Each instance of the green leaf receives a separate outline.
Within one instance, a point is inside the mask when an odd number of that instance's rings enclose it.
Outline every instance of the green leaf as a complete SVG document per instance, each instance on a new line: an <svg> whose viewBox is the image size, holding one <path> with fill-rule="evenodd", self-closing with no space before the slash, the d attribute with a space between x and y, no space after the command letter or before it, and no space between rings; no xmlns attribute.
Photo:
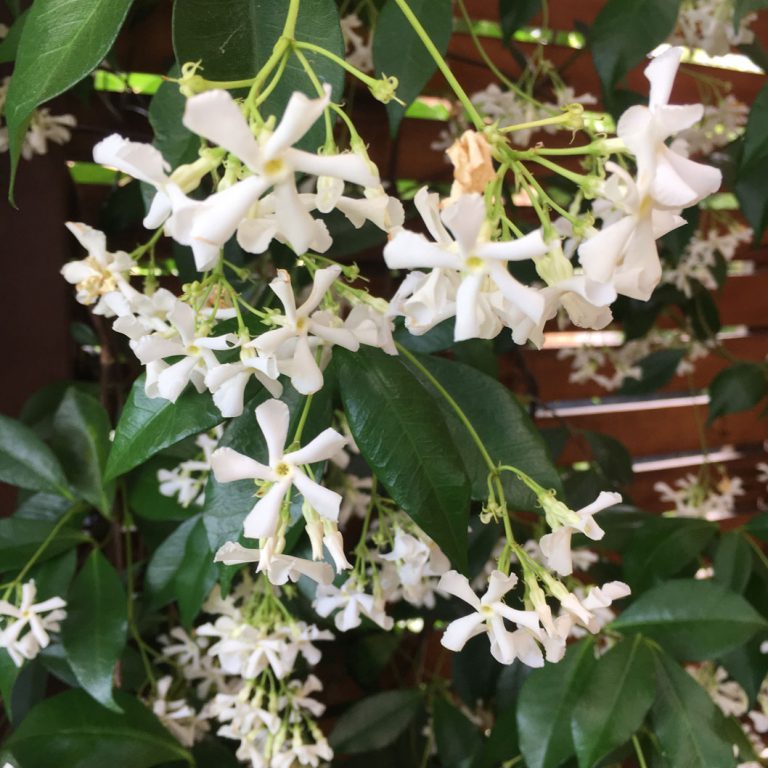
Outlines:
<svg viewBox="0 0 768 768"><path fill-rule="evenodd" d="M746 587L752 572L752 562L753 556L752 549L742 533L735 530L722 536L715 551L713 562L715 580L735 592L742 593Z"/></svg>
<svg viewBox="0 0 768 768"><path fill-rule="evenodd" d="M473 757L477 752L481 743L481 734L476 725L469 720L460 710L440 696L433 701L433 712L435 739L441 766L445 768L468 768L472 763Z"/></svg>
<svg viewBox="0 0 768 768"><path fill-rule="evenodd" d="M419 96L437 68L436 63L394 0L387 0L380 12L377 20L373 44L373 57L377 76L397 77L398 81L397 96L405 103L406 108L393 101L386 105L391 134L395 136L405 113L405 109ZM409 6L442 56L446 53L452 30L452 9L450 0L409 0Z"/></svg>
<svg viewBox="0 0 768 768"><path fill-rule="evenodd" d="M542 0L499 0L499 13L504 41L510 41L514 33L519 29L527 24L542 9Z"/></svg>
<svg viewBox="0 0 768 768"><path fill-rule="evenodd" d="M171 602L176 596L174 589L174 579L182 563L188 540L193 530L201 519L201 515L198 514L179 525L157 548L148 563L145 580L147 592L150 598L149 604L150 608L159 608Z"/></svg>
<svg viewBox="0 0 768 768"><path fill-rule="evenodd" d="M228 541L237 541L242 533L243 520L256 503L255 495L256 489L251 479L227 483L218 483L211 472L206 488L203 517L211 551L216 552L221 545ZM255 408L270 396L265 390L247 403L241 416L231 420L224 431L220 446L229 447L262 462L267 461L267 448L262 432L255 419ZM331 424L333 389L327 379L325 387L314 395L301 441L307 443ZM298 393L290 386L286 386L281 399L290 407L289 438L295 433L306 398Z"/></svg>
<svg viewBox="0 0 768 768"><path fill-rule="evenodd" d="M616 84L636 65L643 61L646 55L667 38L674 28L681 0L608 0L598 14L590 31L589 40L596 68L599 74L605 93L610 94Z"/></svg>
<svg viewBox="0 0 768 768"><path fill-rule="evenodd" d="M572 733L580 768L590 768L602 758L625 743L640 727L654 699L655 690L653 680L654 667L652 654L640 635L617 644L597 662L586 683L578 703L575 707L572 723Z"/></svg>
<svg viewBox="0 0 768 768"><path fill-rule="evenodd" d="M633 471L632 458L625 446L619 441L608 435L591 431L583 431L583 435L591 450L595 461L606 478L616 485L627 485L632 482L634 475Z"/></svg>
<svg viewBox="0 0 768 768"><path fill-rule="evenodd" d="M190 627L200 611L202 605L216 581L217 570L209 544L203 520L199 517L186 540L183 556L172 583L177 597L182 624L186 627Z"/></svg>
<svg viewBox="0 0 768 768"><path fill-rule="evenodd" d="M35 580L37 591L37 601L42 601L57 596L65 596L69 589L77 564L77 554L74 548L35 566L30 572L30 578Z"/></svg>
<svg viewBox="0 0 768 768"><path fill-rule="evenodd" d="M763 642L763 637L759 635L750 641L733 651L718 659L718 663L726 669L729 677L736 681L744 690L747 694L751 705L755 702L764 681L768 673L768 655L762 653L760 649Z"/></svg>
<svg viewBox="0 0 768 768"><path fill-rule="evenodd" d="M4 648L0 648L0 695L7 718L11 716L11 704L13 688L20 671Z"/></svg>
<svg viewBox="0 0 768 768"><path fill-rule="evenodd" d="M131 474L128 492L129 505L135 514L143 519L157 521L182 521L188 519L192 510L197 510L197 506L193 504L188 508L181 505L176 496L166 496L161 493L158 472L162 469L170 470L178 466L184 459L180 457L154 456L145 462Z"/></svg>
<svg viewBox="0 0 768 768"><path fill-rule="evenodd" d="M712 381L709 386L710 405L709 409L708 424L718 418L728 414L751 409L768 394L768 380L764 366L756 363L741 362L735 364L720 372Z"/></svg>
<svg viewBox="0 0 768 768"><path fill-rule="evenodd" d="M397 318L395 322L395 329L393 335L395 341L410 351L427 354L447 350L453 346L454 327L455 323L454 318L450 318L441 322L429 331L422 335L414 335L410 333L403 323L401 318Z"/></svg>
<svg viewBox="0 0 768 768"><path fill-rule="evenodd" d="M624 554L624 573L626 579L635 592L646 589L655 583L678 573L701 553L717 532L717 526L704 520L677 518L655 518L645 521L632 537Z"/></svg>
<svg viewBox="0 0 768 768"><path fill-rule="evenodd" d="M653 728L665 757L673 767L708 768L728 768L735 765L732 747L720 734L725 719L707 693L672 659L663 653L655 652L654 657L656 676L657 696L652 710Z"/></svg>
<svg viewBox="0 0 768 768"><path fill-rule="evenodd" d="M28 9L17 17L0 44L0 63L4 63L12 61L15 59L22 31L28 17Z"/></svg>
<svg viewBox="0 0 768 768"><path fill-rule="evenodd" d="M142 374L134 383L116 428L105 474L107 479L112 479L132 469L163 449L178 442L184 438L212 428L222 422L223 418L208 392L201 394L189 386L174 404L162 398L148 398L144 391L144 377Z"/></svg>
<svg viewBox="0 0 768 768"><path fill-rule="evenodd" d="M623 633L641 633L654 639L673 655L684 660L703 660L712 658L738 647L759 631L768 629L768 622L741 596L717 584L707 581L691 579L666 582L644 593L612 623L611 628Z"/></svg>
<svg viewBox="0 0 768 768"><path fill-rule="evenodd" d="M626 378L620 390L621 394L628 395L647 394L660 389L670 382L675 375L680 362L686 354L686 349L662 349L651 353L639 361L636 365L641 371L640 379Z"/></svg>
<svg viewBox="0 0 768 768"><path fill-rule="evenodd" d="M54 417L51 444L59 457L71 485L80 496L95 507L106 517L110 517L114 488L113 484L105 484L104 469L109 451L110 422L107 413L96 399L75 388L70 388L63 397Z"/></svg>
<svg viewBox="0 0 768 768"><path fill-rule="evenodd" d="M39 520L11 517L0 520L0 572L4 572L21 569L34 554L52 532L56 522L49 520ZM45 561L73 548L88 538L76 528L64 525L38 557L38 562Z"/></svg>
<svg viewBox="0 0 768 768"><path fill-rule="evenodd" d="M59 461L50 449L31 429L20 422L0 414L0 481L26 489L53 492L70 499L74 498L67 485L67 480Z"/></svg>
<svg viewBox="0 0 768 768"><path fill-rule="evenodd" d="M750 518L745 527L746 531L750 534L764 541L768 541L768 512L764 512Z"/></svg>
<svg viewBox="0 0 768 768"><path fill-rule="evenodd" d="M213 80L230 81L253 78L268 59L283 30L288 3L268 0L175 0L173 18L173 42L178 64L182 65L186 62L202 61L203 76ZM295 30L295 39L320 46L344 59L345 51L339 23L338 11L334 0L302 0ZM313 97L318 95L298 58L291 56L278 84L261 109L265 117L271 114L280 115L292 92L301 91ZM344 70L326 57L307 51L302 51L320 81L332 85L332 100L337 102L341 99L344 83ZM323 126L316 124L301 145L313 152L324 140Z"/></svg>
<svg viewBox="0 0 768 768"><path fill-rule="evenodd" d="M194 764L190 755L162 726L151 712L138 700L122 692L115 692L115 700L121 710L121 714L105 709L81 690L71 690L43 700L30 712L5 744L17 761L26 768L50 768L52 755L59 765L81 768L101 768L119 765L119 768L146 768L174 761L183 761L190 766Z"/></svg>
<svg viewBox="0 0 768 768"><path fill-rule="evenodd" d="M127 634L127 605L125 592L119 577L114 569L99 550L94 550L84 564L72 585L67 598L67 617L62 626L61 636L69 664L81 685L96 701L114 711L121 711L112 694L114 666L124 650Z"/></svg>
<svg viewBox="0 0 768 768"><path fill-rule="evenodd" d="M768 223L768 137L765 132L764 127L768 118L768 85L764 85L751 107L743 142L743 151L736 179L735 190L742 211L752 227L754 240L759 242Z"/></svg>
<svg viewBox="0 0 768 768"><path fill-rule="evenodd" d="M8 91L5 107L11 165L11 197L15 174L25 134L34 109L73 86L99 65L109 51L127 15L132 0L36 0L28 12L19 42L14 71Z"/></svg>
<svg viewBox="0 0 768 768"><path fill-rule="evenodd" d="M562 493L558 472L550 460L545 443L526 411L514 395L502 384L474 368L441 358L418 355L418 360L438 381L456 402L474 427L494 463L514 466L528 474L543 486ZM443 417L450 431L472 484L472 498L485 499L488 495L488 467L468 432L444 397L436 391L426 377L406 360L406 364L423 383L427 390L435 393L433 398L443 412ZM503 478L506 498L511 508L532 511L540 510L536 496L511 473L504 473Z"/></svg>
<svg viewBox="0 0 768 768"><path fill-rule="evenodd" d="M371 751L384 748L393 743L408 726L423 706L423 694L418 690L405 689L382 692L363 699L349 708L339 719L329 738L330 743L337 754L351 754Z"/></svg>
<svg viewBox="0 0 768 768"><path fill-rule="evenodd" d="M161 153L166 161L174 168L197 159L201 139L183 126L182 119L187 99L181 94L178 84L165 80L151 99L148 116L154 135L154 145ZM179 78L179 68L174 66L168 74L168 78Z"/></svg>
<svg viewBox="0 0 768 768"><path fill-rule="evenodd" d="M534 670L528 677L521 690L517 712L517 722L521 752L528 768L556 768L575 752L570 723L575 705L595 663L591 638L570 645L562 661Z"/></svg>
<svg viewBox="0 0 768 768"><path fill-rule="evenodd" d="M470 485L439 406L432 394L425 389L400 358L370 347L363 347L355 354L342 349L334 350L333 364L337 373L342 399L352 434L364 458L393 499L441 548L459 570L465 570L467 563L467 530L469 510Z"/></svg>

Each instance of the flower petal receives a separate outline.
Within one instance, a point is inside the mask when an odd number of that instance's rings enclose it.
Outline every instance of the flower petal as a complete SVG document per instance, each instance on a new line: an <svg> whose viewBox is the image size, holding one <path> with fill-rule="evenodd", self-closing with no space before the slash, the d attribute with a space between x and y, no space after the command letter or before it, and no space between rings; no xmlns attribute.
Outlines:
<svg viewBox="0 0 768 768"><path fill-rule="evenodd" d="M310 464L330 459L347 444L347 439L332 428L327 428L306 445L298 450L285 455L285 459L296 465Z"/></svg>
<svg viewBox="0 0 768 768"><path fill-rule="evenodd" d="M468 640L484 631L484 617L478 613L473 613L461 618L453 621L447 626L441 640L441 644L445 647L455 652L462 650Z"/></svg>
<svg viewBox="0 0 768 768"><path fill-rule="evenodd" d="M256 539L269 538L275 535L277 529L281 508L286 494L290 485L290 480L285 479L275 483L256 504L246 517L243 524L244 533L246 537Z"/></svg>
<svg viewBox="0 0 768 768"><path fill-rule="evenodd" d="M281 461L288 434L290 415L288 406L282 401L275 399L270 399L257 407L255 411L257 421L263 433L268 449L269 463L272 468Z"/></svg>
<svg viewBox="0 0 768 768"><path fill-rule="evenodd" d="M437 268L451 268L456 269L460 267L460 262L457 255L446 250L435 244L430 242L422 235L405 230L401 230L388 242L383 251L385 262L390 269Z"/></svg>
<svg viewBox="0 0 768 768"><path fill-rule="evenodd" d="M330 84L324 84L325 97L313 99L298 91L293 92L284 111L283 116L273 133L264 145L264 160L270 160L298 141L312 126L322 114L324 110L330 102L331 88Z"/></svg>
<svg viewBox="0 0 768 768"><path fill-rule="evenodd" d="M223 447L215 450L211 456L211 467L217 482L224 483L246 479L272 480L274 476L270 468L228 447Z"/></svg>
<svg viewBox="0 0 768 768"><path fill-rule="evenodd" d="M438 589L458 597L466 602L474 608L479 609L481 602L470 586L467 578L454 570L450 570L442 575L438 584Z"/></svg>
<svg viewBox="0 0 768 768"><path fill-rule="evenodd" d="M95 145L93 151L94 162L113 167L136 179L150 184L156 187L164 185L168 180L166 171L170 168L159 151L151 144L130 141L117 134L112 134Z"/></svg>
<svg viewBox="0 0 768 768"><path fill-rule="evenodd" d="M320 516L334 522L338 520L339 511L342 498L339 494L326 488L312 480L299 469L295 469L293 474L292 481L296 488L301 492L305 499Z"/></svg>
<svg viewBox="0 0 768 768"><path fill-rule="evenodd" d="M368 188L377 186L380 182L377 176L373 175L367 162L360 156L352 152L348 152L332 155L319 155L292 148L285 151L284 155L287 162L294 168L305 173L321 177L331 177L341 179Z"/></svg>
<svg viewBox="0 0 768 768"><path fill-rule="evenodd" d="M257 167L259 159L258 145L240 108L229 93L223 90L212 90L193 96L187 100L182 121L185 127L200 136L222 147L243 161L253 170Z"/></svg>

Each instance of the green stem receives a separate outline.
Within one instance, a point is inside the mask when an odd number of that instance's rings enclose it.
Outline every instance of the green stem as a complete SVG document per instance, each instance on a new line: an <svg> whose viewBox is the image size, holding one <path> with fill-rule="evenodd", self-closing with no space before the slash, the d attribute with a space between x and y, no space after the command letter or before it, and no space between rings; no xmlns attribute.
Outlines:
<svg viewBox="0 0 768 768"><path fill-rule="evenodd" d="M406 0L394 0L431 56L453 91L466 110L476 129L480 132L485 126L482 118L461 85L451 71L445 60L436 47L421 23L409 6Z"/></svg>
<svg viewBox="0 0 768 768"><path fill-rule="evenodd" d="M588 179L588 177L584 175L571 172L559 165L548 160L544 157L540 157L536 155L532 155L530 159L547 168L578 185L582 187Z"/></svg>
<svg viewBox="0 0 768 768"><path fill-rule="evenodd" d="M294 49L300 49L315 52L327 58L348 72L369 87L375 86L380 81L371 77L347 62L346 60L336 55L322 47L306 41L294 41L293 45Z"/></svg>
<svg viewBox="0 0 768 768"><path fill-rule="evenodd" d="M325 92L323 87L309 62L300 49L293 42L292 49L294 54L299 60L315 90L320 98L325 98ZM333 127L329 110L326 106L323 113L326 139L325 145L328 150L334 148L333 131Z"/></svg>
<svg viewBox="0 0 768 768"><path fill-rule="evenodd" d="M74 515L87 507L82 503L74 503L62 516L43 541L38 547L12 582L8 586L5 591L2 599L7 600L13 589L22 582L29 572L39 559L61 530Z"/></svg>
<svg viewBox="0 0 768 768"><path fill-rule="evenodd" d="M253 103L254 108L257 108L263 104L278 84L285 70L288 60L288 49L286 48L270 82L260 93Z"/></svg>
<svg viewBox="0 0 768 768"><path fill-rule="evenodd" d="M306 398L304 402L302 411L299 422L295 431L292 443L300 443L301 437L306 424L314 395L315 394L309 394Z"/></svg>
<svg viewBox="0 0 768 768"><path fill-rule="evenodd" d="M550 125L555 125L567 122L573 118L569 113L566 112L552 117L506 126L498 130L502 133L510 133L522 130Z"/></svg>
<svg viewBox="0 0 768 768"><path fill-rule="evenodd" d="M633 733L632 741L639 764L639 768L648 768L644 755L637 736Z"/></svg>
<svg viewBox="0 0 768 768"><path fill-rule="evenodd" d="M270 74L280 62L294 37L300 4L300 0L289 0L289 5L282 33L274 45L271 55L254 78L247 100L248 105L253 103Z"/></svg>

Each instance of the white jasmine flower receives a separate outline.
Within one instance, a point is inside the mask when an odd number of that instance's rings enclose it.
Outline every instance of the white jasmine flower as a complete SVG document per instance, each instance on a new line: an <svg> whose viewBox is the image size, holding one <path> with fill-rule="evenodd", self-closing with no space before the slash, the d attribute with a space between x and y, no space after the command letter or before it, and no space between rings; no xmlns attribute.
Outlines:
<svg viewBox="0 0 768 768"><path fill-rule="evenodd" d="M391 319L384 313L379 311L368 303L355 305L344 320L344 327L351 331L360 343L382 349L388 354L395 355L397 351L393 337L393 325Z"/></svg>
<svg viewBox="0 0 768 768"><path fill-rule="evenodd" d="M668 105L669 98L682 54L681 48L671 48L652 60L645 70L645 74L650 83L649 106L636 105L629 108L621 117L617 125L617 134L637 158L639 185L642 200L648 194L656 206L675 210L693 205L719 189L722 179L720 171L709 166L694 162L677 153L664 142L673 135L699 122L703 115L703 105Z"/></svg>
<svg viewBox="0 0 768 768"><path fill-rule="evenodd" d="M717 666L710 661L697 666L687 665L686 670L707 692L726 717L742 717L749 710L749 700L747 694L739 684L732 680L728 680L728 673L724 668Z"/></svg>
<svg viewBox="0 0 768 768"><path fill-rule="evenodd" d="M315 611L322 617L328 617L335 611L339 611L334 618L335 625L339 631L346 632L361 625L361 615L365 616L388 632L394 625L393 619L385 614L384 601L362 591L354 579L350 578L339 588L332 584L318 586L313 605Z"/></svg>
<svg viewBox="0 0 768 768"><path fill-rule="evenodd" d="M305 576L315 581L319 584L330 584L333 580L333 570L328 563L315 562L292 556L279 553L270 553L265 549L255 549L245 548L234 542L227 542L216 553L214 562L221 562L226 565L234 565L246 563L259 562L257 572L265 571L271 584L282 585L289 581L296 582L301 576Z"/></svg>
<svg viewBox="0 0 768 768"><path fill-rule="evenodd" d="M197 713L188 703L185 699L168 700L168 695L172 681L171 676L165 676L157 681L155 696L150 700L152 711L160 721L178 740L183 746L190 747L208 731L208 723L199 718Z"/></svg>
<svg viewBox="0 0 768 768"><path fill-rule="evenodd" d="M369 187L377 186L378 179L372 175L365 160L356 154L316 155L291 147L301 139L328 106L330 99L330 86L326 85L324 98L310 99L300 92L293 93L278 125L272 132L264 130L256 139L239 107L227 91L212 90L193 97L187 101L183 122L193 132L222 147L242 161L255 176L237 182L219 194L221 198L213 202L204 201L201 208L192 201L174 203L173 236L202 250L200 259L206 263L215 262L219 249L234 233L252 206L270 186L275 197L275 210L279 232L298 254L304 254L316 236L316 223L300 201L294 175L297 172L336 178Z"/></svg>
<svg viewBox="0 0 768 768"><path fill-rule="evenodd" d="M553 532L542 537L539 544L547 566L562 576L570 575L573 570L571 547L571 538L573 533L579 531L592 540L601 540L605 534L592 517L598 512L620 503L622 498L620 494L613 492L601 492L596 500L588 506L574 512L553 496L542 496L539 500L545 511L547 522Z"/></svg>
<svg viewBox="0 0 768 768"><path fill-rule="evenodd" d="M124 314L130 311L130 303L139 293L129 285L130 272L134 265L134 259L122 250L115 253L107 252L106 234L81 223L67 222L66 226L88 253L87 258L69 262L61 268L61 273L66 281L76 286L76 298L79 303L86 305L95 305L92 310L97 315L113 316L117 314Z"/></svg>
<svg viewBox="0 0 768 768"><path fill-rule="evenodd" d="M541 667L545 663L541 651L533 635L521 628L511 632L505 626L504 619L537 632L540 628L537 614L532 611L522 611L514 609L502 602L503 596L517 584L517 577L513 574L506 576L497 570L491 573L486 593L480 599L472 590L466 577L453 570L443 574L438 585L439 589L462 599L474 608L475 612L449 623L441 640L442 645L452 651L460 651L469 639L484 632L488 634L492 656L502 664L510 664L517 658L530 667Z"/></svg>
<svg viewBox="0 0 768 768"><path fill-rule="evenodd" d="M213 350L227 350L236 342L236 338L230 334L215 337L201 336L198 331L195 311L187 304L177 301L168 318L173 331L171 337L166 333L157 332L139 339L132 346L137 357L144 365L155 364L156 379L151 382L148 374L145 386L147 397L161 397L174 403L190 381L200 393L205 391L205 377L209 370L219 365ZM179 356L183 359L169 365L163 362L165 358Z"/></svg>
<svg viewBox="0 0 768 768"><path fill-rule="evenodd" d="M374 69L372 46L372 35L365 27L361 19L353 12L340 18L340 24L345 46L345 58L348 63L365 73L372 73Z"/></svg>
<svg viewBox="0 0 768 768"><path fill-rule="evenodd" d="M60 597L54 597L38 603L35 602L37 591L34 579L22 585L21 603L17 606L0 599L0 616L7 617L0 633L0 647L6 649L16 667L21 667L25 659L30 660L35 658L41 650L50 644L50 632L59 632L60 622L66 618L66 602Z"/></svg>
<svg viewBox="0 0 768 768"><path fill-rule="evenodd" d="M216 365L208 370L205 376L204 383L212 395L214 403L224 417L229 418L239 416L243 413L245 389L251 377L255 377L273 397L281 397L283 390L282 384L278 381L279 372L277 362L274 358L259 357L249 348L241 346L241 361Z"/></svg>
<svg viewBox="0 0 768 768"><path fill-rule="evenodd" d="M547 248L539 229L515 241L490 242L488 238L485 205L480 194L465 195L438 214L438 196L429 194L424 187L416 196L415 202L435 242L430 242L423 236L404 230L397 233L384 248L384 258L391 269L426 267L452 271L461 278L455 293L456 311L455 341L473 338L491 338L499 331L499 312L494 310L494 298L489 294L498 293L497 305L504 301L536 325L544 313L544 299L537 291L521 284L507 270L507 262L529 259L547 253ZM513 338L518 339L517 329L513 327ZM455 237L449 236L446 226Z"/></svg>
<svg viewBox="0 0 768 768"><path fill-rule="evenodd" d="M325 430L304 447L284 454L290 418L288 407L285 403L272 399L258 406L255 411L257 421L263 433L268 449L268 465L264 465L229 448L218 448L212 456L211 462L215 477L220 482L229 482L245 479L258 479L272 484L268 491L256 504L244 521L244 532L247 537L257 539L275 535L282 503L292 484L319 515L334 522L338 520L341 498L338 494L323 487L309 477L300 467L328 459L347 442L344 437L331 428Z"/></svg>
<svg viewBox="0 0 768 768"><path fill-rule="evenodd" d="M323 384L323 376L312 349L323 344L332 345L337 344L355 352L359 347L359 340L352 331L341 326L341 321L328 312L316 310L334 282L342 272L339 266L318 269L315 273L311 292L305 301L297 308L289 274L284 270L279 270L276 278L269 284L283 305L285 314L272 317L273 322L281 326L260 335L246 346L257 350L262 356L275 358L281 372L289 376L295 389L303 394L310 394L319 390Z"/></svg>

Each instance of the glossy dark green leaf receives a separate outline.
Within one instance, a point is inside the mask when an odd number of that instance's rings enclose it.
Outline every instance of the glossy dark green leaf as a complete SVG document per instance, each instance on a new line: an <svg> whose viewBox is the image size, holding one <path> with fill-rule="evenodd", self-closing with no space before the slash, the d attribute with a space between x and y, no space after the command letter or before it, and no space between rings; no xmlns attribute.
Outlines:
<svg viewBox="0 0 768 768"><path fill-rule="evenodd" d="M717 526L704 520L679 518L654 518L644 523L630 540L624 558L624 575L633 590L640 591L649 587L655 583L678 573L701 553L717 532Z"/></svg>
<svg viewBox="0 0 768 768"><path fill-rule="evenodd" d="M586 431L582 433L592 452L594 459L607 479L617 485L627 485L633 481L633 473L632 458L625 446L619 441L608 435L591 431Z"/></svg>
<svg viewBox="0 0 768 768"><path fill-rule="evenodd" d="M750 409L759 403L768 393L768 380L765 367L759 364L742 362L730 366L718 374L712 381L709 386L710 403L708 421L710 423L721 416Z"/></svg>
<svg viewBox="0 0 768 768"><path fill-rule="evenodd" d="M735 190L742 211L753 229L755 241L759 241L768 223L768 140L764 128L768 115L768 85L764 85L751 107L743 143L743 151L737 174Z"/></svg>
<svg viewBox="0 0 768 768"><path fill-rule="evenodd" d="M36 0L28 14L19 40L15 66L5 105L11 163L11 188L27 126L35 108L72 87L99 65L109 51L128 12L132 0Z"/></svg>
<svg viewBox="0 0 768 768"><path fill-rule="evenodd" d="M648 52L664 41L672 31L678 15L680 0L608 0L601 9L590 31L589 40L595 64L605 91L609 93L631 68L643 61Z"/></svg>
<svg viewBox="0 0 768 768"><path fill-rule="evenodd" d="M77 551L73 548L57 556L43 562L38 563L30 572L30 578L35 580L37 591L37 602L57 596L66 596L77 565Z"/></svg>
<svg viewBox="0 0 768 768"><path fill-rule="evenodd" d="M382 692L363 699L354 704L342 714L328 740L337 754L349 754L366 752L381 749L393 743L408 726L423 706L423 694L418 690L405 689Z"/></svg>
<svg viewBox="0 0 768 768"><path fill-rule="evenodd" d="M654 699L655 690L653 678L654 666L652 654L641 636L637 635L618 644L599 659L587 680L574 711L572 722L572 733L580 768L590 768L602 758L629 740L640 727Z"/></svg>
<svg viewBox="0 0 768 768"><path fill-rule="evenodd" d="M442 549L458 569L465 570L467 562L467 529L469 510L470 486L450 431L443 420L443 412L433 394L422 386L419 380L400 358L370 347L362 347L356 354L336 348L333 360L350 429L363 457L395 501Z"/></svg>
<svg viewBox="0 0 768 768"><path fill-rule="evenodd" d="M407 106L417 97L436 70L436 63L394 0L387 0L378 15L373 45L373 57L377 76L398 77L397 95ZM441 55L445 54L452 31L452 9L450 0L409 0L408 4ZM391 134L395 136L405 112L404 107L393 101L386 106L388 115Z"/></svg>
<svg viewBox="0 0 768 768"><path fill-rule="evenodd" d="M715 580L735 592L741 593L745 588L752 572L752 564L753 556L752 549L742 533L735 530L722 536L715 550L713 563Z"/></svg>
<svg viewBox="0 0 768 768"><path fill-rule="evenodd" d="M453 341L455 321L453 317L443 321L423 335L412 335L402 322L402 318L398 318L395 323L394 340L411 351L426 354L447 350L454 345Z"/></svg>
<svg viewBox="0 0 768 768"><path fill-rule="evenodd" d="M152 713L138 700L122 692L115 692L115 699L121 710L119 714L104 708L81 690L71 690L43 700L31 711L5 745L24 768L50 768L53 755L58 765L82 768L101 768L118 765L122 768L145 768L175 761L182 761L190 766L194 764L190 755L162 726Z"/></svg>
<svg viewBox="0 0 768 768"><path fill-rule="evenodd" d="M183 125L182 121L186 100L179 90L178 84L167 81L162 83L150 102L148 117L154 134L154 144L172 168L194 161L197 157L200 146L200 139ZM169 72L168 77L179 77L179 71L177 66Z"/></svg>
<svg viewBox="0 0 768 768"><path fill-rule="evenodd" d="M541 11L542 5L542 0L499 0L499 14L501 23L503 38L505 41L509 41L514 33L523 26L527 25L536 14Z"/></svg>
<svg viewBox="0 0 768 768"><path fill-rule="evenodd" d="M225 542L238 540L242 532L243 520L256 503L255 495L256 489L252 480L245 480L228 483L218 483L211 473L206 487L203 517L211 550L215 552ZM245 405L243 415L230 421L225 429L220 445L231 448L263 462L267 461L267 447L255 417L255 408L270 396L264 390ZM301 441L305 444L331 424L333 391L329 381L313 398ZM290 407L289 440L294 435L306 398L295 391L292 386L286 386L281 399Z"/></svg>
<svg viewBox="0 0 768 768"><path fill-rule="evenodd" d="M70 499L74 498L68 487L67 480L59 461L51 450L31 429L20 422L0 414L0 481L26 489L53 492Z"/></svg>
<svg viewBox="0 0 768 768"><path fill-rule="evenodd" d="M663 387L670 382L675 375L678 366L686 353L686 349L662 349L651 353L639 361L637 365L641 373L640 379L626 378L620 390L621 394L632 395L652 393Z"/></svg>
<svg viewBox="0 0 768 768"><path fill-rule="evenodd" d="M109 435L111 427L108 415L98 400L75 388L69 388L54 415L51 442L72 487L78 495L98 509L105 516L110 516L114 489L114 485L105 481L104 472L110 444Z"/></svg>
<svg viewBox="0 0 768 768"><path fill-rule="evenodd" d="M462 649L452 656L452 681L454 690L469 707L474 706L478 700L486 701L492 699L500 673L504 668L488 651L488 641L484 634L470 639ZM499 536L497 531L496 541L498 542Z"/></svg>
<svg viewBox="0 0 768 768"><path fill-rule="evenodd" d="M142 374L134 383L116 428L115 435L106 468L106 479L114 478L137 466L163 449L176 443L186 437L212 428L224 420L208 393L199 394L190 386L174 404L162 398L148 398L144 391L144 378Z"/></svg>
<svg viewBox="0 0 768 768"><path fill-rule="evenodd" d="M544 442L526 410L509 390L497 381L474 368L441 358L418 355L418 359L447 391L471 422L495 464L514 466L528 474L544 487L562 493L559 475L550 459ZM488 467L475 444L449 404L433 387L420 371L413 367L414 374L422 380L428 391L434 392L434 398L441 409L472 483L472 496L476 499L487 499ZM533 511L540 509L535 495L510 473L503 475L506 498L511 508Z"/></svg>
<svg viewBox="0 0 768 768"><path fill-rule="evenodd" d="M574 753L574 745L570 725L574 707L595 664L591 639L587 639L570 646L564 658L557 664L549 664L532 672L522 687L517 708L517 721L521 752L528 768L556 768Z"/></svg>
<svg viewBox="0 0 768 768"><path fill-rule="evenodd" d="M745 527L746 531L751 535L756 537L764 541L768 541L768 513L761 513L750 518Z"/></svg>
<svg viewBox="0 0 768 768"><path fill-rule="evenodd" d="M209 544L203 520L199 518L187 538L181 562L173 580L174 590L176 594L182 623L186 627L190 627L200 610L216 580L217 570Z"/></svg>
<svg viewBox="0 0 768 768"><path fill-rule="evenodd" d="M173 25L173 42L178 64L202 61L203 75L210 80L233 81L254 77L269 57L283 30L288 4L264 0L218 0L214 3L204 0L176 0L174 4ZM339 57L344 58L344 47L336 4L333 0L302 0L295 31L295 39L319 45ZM271 114L280 115L292 92L301 91L315 98L317 93L298 59L292 55L278 84L261 109L265 117ZM333 101L340 101L344 83L344 70L328 58L304 50L305 56L320 81L332 85ZM309 133L307 140L302 143L305 148L313 151L323 143L324 134L321 120Z"/></svg>
<svg viewBox="0 0 768 768"><path fill-rule="evenodd" d="M710 581L690 579L668 581L646 592L630 605L610 627L624 634L641 633L654 639L673 655L684 660L705 660L726 653L744 643L758 632L768 630L768 622L740 595Z"/></svg>
<svg viewBox="0 0 768 768"><path fill-rule="evenodd" d="M0 697L2 701L6 716L10 717L11 713L11 698L14 685L20 671L4 648L0 648Z"/></svg>
<svg viewBox="0 0 768 768"><path fill-rule="evenodd" d="M201 518L199 514L190 518L178 526L157 548L150 559L147 568L145 579L146 590L149 597L149 605L154 608L162 607L175 599L174 579L182 564L188 541L192 532Z"/></svg>
<svg viewBox="0 0 768 768"><path fill-rule="evenodd" d="M731 744L721 736L724 718L707 693L672 659L665 654L656 652L654 656L657 694L652 710L653 729L669 766L699 768L731 768L736 765Z"/></svg>
<svg viewBox="0 0 768 768"><path fill-rule="evenodd" d="M48 440L51 436L55 414L63 398L71 388L76 388L86 394L99 399L99 386L91 382L68 380L61 380L45 386L37 390L26 399L18 418L44 440Z"/></svg>
<svg viewBox="0 0 768 768"><path fill-rule="evenodd" d="M473 723L456 707L443 698L439 697L434 700L433 707L433 716L435 739L440 764L446 768L468 768L472 763L474 757L481 745L481 735L477 726Z"/></svg>
<svg viewBox="0 0 768 768"><path fill-rule="evenodd" d="M12 517L0 520L0 571L4 572L22 568L51 533L56 523L49 520L36 520ZM73 525L64 525L37 558L39 563L52 558L86 540L86 536Z"/></svg>
<svg viewBox="0 0 768 768"><path fill-rule="evenodd" d="M61 636L69 664L81 685L96 701L112 710L121 711L113 696L113 674L115 665L125 646L127 634L127 605L125 592L119 577L113 567L98 550L94 550L84 564L72 585L67 598L67 617L62 626Z"/></svg>

